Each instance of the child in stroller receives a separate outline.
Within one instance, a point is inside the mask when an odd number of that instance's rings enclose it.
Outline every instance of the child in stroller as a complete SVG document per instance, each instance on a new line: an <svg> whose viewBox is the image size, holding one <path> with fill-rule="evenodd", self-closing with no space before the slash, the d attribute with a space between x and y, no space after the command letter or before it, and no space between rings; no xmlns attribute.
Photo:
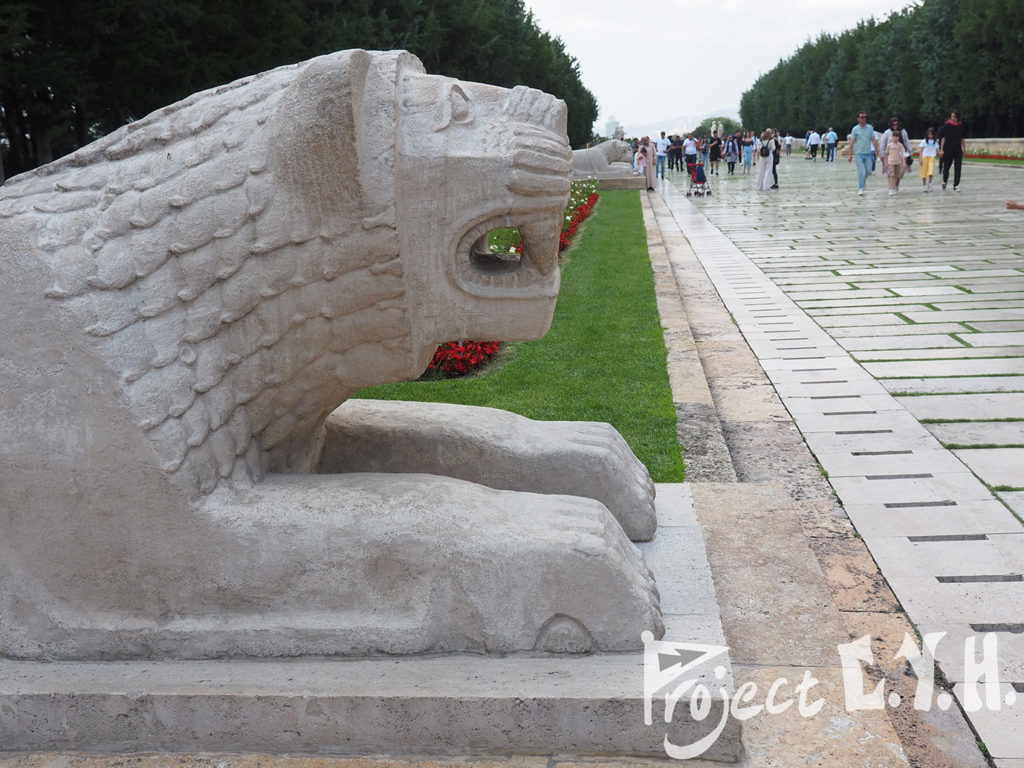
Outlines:
<svg viewBox="0 0 1024 768"><path fill-rule="evenodd" d="M703 163L699 162L687 165L690 178L689 187L687 191L687 196L696 196L700 197L712 195L712 191L708 182Z"/></svg>

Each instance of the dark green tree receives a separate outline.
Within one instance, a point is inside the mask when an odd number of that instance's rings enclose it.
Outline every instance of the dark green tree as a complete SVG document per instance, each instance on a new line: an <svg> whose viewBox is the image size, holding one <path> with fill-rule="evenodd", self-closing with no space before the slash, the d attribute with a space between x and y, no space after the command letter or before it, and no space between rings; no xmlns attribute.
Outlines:
<svg viewBox="0 0 1024 768"><path fill-rule="evenodd" d="M1018 0L924 0L878 22L869 19L835 37L824 35L798 49L792 56L758 78L741 99L740 110L745 126L757 128L772 124L800 134L809 126L833 125L842 134L852 126L858 109L866 109L876 127L884 124L890 115L899 115L912 135L921 135L927 126L939 126L954 106L962 109L972 136L1017 136L1024 126L1024 18Z"/></svg>
<svg viewBox="0 0 1024 768"><path fill-rule="evenodd" d="M509 87L521 84L543 89L565 100L569 108L569 137L575 147L588 143L598 108L592 93L582 84L578 65L561 40L540 30L521 0L240 0L203 3L198 0L23 0L0 3L0 168L17 173L57 158L132 120L197 91L282 65L344 48L407 49L421 58L428 72Z"/></svg>

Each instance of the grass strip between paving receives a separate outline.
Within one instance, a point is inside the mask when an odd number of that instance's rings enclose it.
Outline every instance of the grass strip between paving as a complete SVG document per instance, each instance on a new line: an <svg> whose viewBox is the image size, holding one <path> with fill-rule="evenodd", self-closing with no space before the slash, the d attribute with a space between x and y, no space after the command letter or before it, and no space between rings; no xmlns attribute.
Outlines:
<svg viewBox="0 0 1024 768"><path fill-rule="evenodd" d="M657 482L679 482L684 478L683 463L676 432L676 416L666 366L666 350L654 292L654 278L649 259L639 197L637 191L605 191L571 247L563 253L562 281L551 331L539 341L505 345L494 362L475 375L458 379L426 380L374 387L361 391L356 397L454 403L500 408L538 420L607 421L620 432Z"/></svg>

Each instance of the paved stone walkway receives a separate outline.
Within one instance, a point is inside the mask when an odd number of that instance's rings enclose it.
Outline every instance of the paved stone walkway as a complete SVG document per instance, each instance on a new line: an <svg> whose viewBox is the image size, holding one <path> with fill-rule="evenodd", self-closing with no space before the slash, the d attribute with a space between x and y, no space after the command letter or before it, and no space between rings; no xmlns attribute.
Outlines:
<svg viewBox="0 0 1024 768"><path fill-rule="evenodd" d="M869 179L867 195L857 197L855 169L849 163L812 163L796 156L780 164L780 191L757 193L752 177L711 176L712 197L687 199L685 178L676 173L660 191L680 227L830 481L897 597L922 633L947 632L935 655L964 704L964 639L983 632L997 633L1001 709L972 712L971 721L999 766L1024 767L1024 529L1019 518L1024 511L1024 214L1004 210L1004 200L1024 197L1024 170L967 165L960 193L922 190L916 173L908 176L899 195L889 197L880 174Z"/></svg>

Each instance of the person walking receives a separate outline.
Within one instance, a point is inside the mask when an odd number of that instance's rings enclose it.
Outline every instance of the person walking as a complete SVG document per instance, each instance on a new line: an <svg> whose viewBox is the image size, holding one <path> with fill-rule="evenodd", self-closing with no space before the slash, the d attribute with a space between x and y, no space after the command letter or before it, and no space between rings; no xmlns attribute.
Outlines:
<svg viewBox="0 0 1024 768"><path fill-rule="evenodd" d="M930 126L926 131L925 138L920 141L920 159L919 174L921 178L923 187L922 191L926 193L930 191L937 158L938 146L935 129Z"/></svg>
<svg viewBox="0 0 1024 768"><path fill-rule="evenodd" d="M894 195L898 193L900 182L906 170L911 146L908 134L902 127L898 117L892 116L889 122L889 127L883 135L880 144L880 152L883 162L883 171L888 178L889 194Z"/></svg>
<svg viewBox="0 0 1024 768"><path fill-rule="evenodd" d="M651 143L649 135L641 137L641 149L645 150L643 154L645 158L646 162L644 170L644 174L648 191L653 191L655 187L657 175L656 174L656 164L652 162L655 151L655 146Z"/></svg>
<svg viewBox="0 0 1024 768"><path fill-rule="evenodd" d="M691 132L683 142L683 149L685 165L684 169L688 174L690 171L690 166L697 165L697 160L699 148L699 143Z"/></svg>
<svg viewBox="0 0 1024 768"><path fill-rule="evenodd" d="M953 109L949 118L939 130L938 136L939 142L938 156L939 156L942 175L942 189L945 190L948 182L950 167L954 166L954 191L959 191L961 176L961 170L965 148L966 127L961 118L961 113L959 109Z"/></svg>
<svg viewBox="0 0 1024 768"><path fill-rule="evenodd" d="M794 139L790 131L786 133L785 140L785 149L787 157L791 156L791 152Z"/></svg>
<svg viewBox="0 0 1024 768"><path fill-rule="evenodd" d="M835 162L836 149L838 141L838 135L831 126L830 126L823 140L826 145L827 152L826 157L826 162Z"/></svg>
<svg viewBox="0 0 1024 768"><path fill-rule="evenodd" d="M864 110L858 113L858 121L851 131L847 150L848 162L852 162L856 156L858 181L858 195L864 195L866 179L872 171L873 162L879 147L875 134L873 126L867 122L867 114Z"/></svg>
<svg viewBox="0 0 1024 768"><path fill-rule="evenodd" d="M668 160L669 170L685 170L682 166L682 138L678 135L674 135L668 151Z"/></svg>
<svg viewBox="0 0 1024 768"><path fill-rule="evenodd" d="M754 151L754 146L756 142L753 131L744 132L742 143L742 153L743 171L744 175L749 174L752 166Z"/></svg>
<svg viewBox="0 0 1024 768"><path fill-rule="evenodd" d="M771 155L773 183L769 189L778 190L779 188L777 168L781 160L782 148L782 143L778 129L771 129L773 146Z"/></svg>
<svg viewBox="0 0 1024 768"><path fill-rule="evenodd" d="M722 140L718 135L717 130L714 130L708 145L708 150L710 165L709 174L719 175L719 164L722 152Z"/></svg>
<svg viewBox="0 0 1024 768"><path fill-rule="evenodd" d="M821 142L821 136L813 127L809 132L807 141L808 145L809 155L813 162L816 162L820 144Z"/></svg>
<svg viewBox="0 0 1024 768"><path fill-rule="evenodd" d="M665 178L665 174L668 148L671 142L666 136L666 131L661 131L660 137L656 143L656 175L663 179Z"/></svg>
<svg viewBox="0 0 1024 768"><path fill-rule="evenodd" d="M770 128L766 128L762 133L757 145L759 158L759 168L756 186L757 191L768 191L771 187L769 180L773 166L773 161L772 156L777 142Z"/></svg>
<svg viewBox="0 0 1024 768"><path fill-rule="evenodd" d="M735 167L739 157L739 147L737 133L729 135L726 140L725 147L725 157L728 167L727 175L734 175Z"/></svg>

